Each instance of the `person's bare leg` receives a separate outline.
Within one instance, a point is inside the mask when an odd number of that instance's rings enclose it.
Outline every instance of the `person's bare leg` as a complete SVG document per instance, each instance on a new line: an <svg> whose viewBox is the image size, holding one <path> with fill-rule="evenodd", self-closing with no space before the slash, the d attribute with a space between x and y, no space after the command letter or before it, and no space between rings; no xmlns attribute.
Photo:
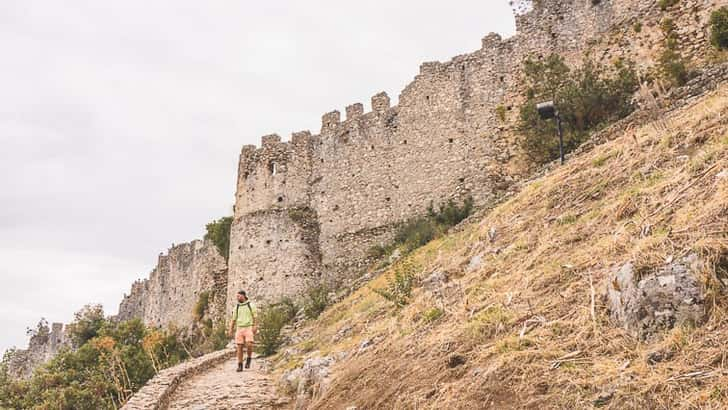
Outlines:
<svg viewBox="0 0 728 410"><path fill-rule="evenodd" d="M245 368L250 368L250 365L252 357L253 346L253 342L251 341L252 342L247 342L247 357L246 361Z"/></svg>
<svg viewBox="0 0 728 410"><path fill-rule="evenodd" d="M244 345L242 344L238 344L236 345L237 351L237 360L238 364L242 364L243 363L244 355Z"/></svg>

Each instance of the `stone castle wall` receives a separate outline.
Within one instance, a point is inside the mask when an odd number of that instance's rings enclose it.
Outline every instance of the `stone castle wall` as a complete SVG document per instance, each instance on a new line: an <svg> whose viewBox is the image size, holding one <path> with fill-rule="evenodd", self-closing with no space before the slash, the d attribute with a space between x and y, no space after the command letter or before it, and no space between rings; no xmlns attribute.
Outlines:
<svg viewBox="0 0 728 410"><path fill-rule="evenodd" d="M121 321L139 317L147 325L164 327L171 324L188 328L194 321L193 310L199 299L202 292L212 292L207 315L214 320L222 318L227 282L227 268L225 260L219 253L215 245L208 241L197 240L192 242L174 246L165 254L159 254L157 266L152 270L148 279L138 281L133 284L129 295L125 295L120 305L117 318Z"/></svg>
<svg viewBox="0 0 728 410"><path fill-rule="evenodd" d="M507 191L512 184L530 172L518 159L520 154L514 128L520 96L522 62L529 57L539 59L555 52L563 55L571 63L578 63L586 56L606 63L624 55L649 66L663 41L658 22L667 16L676 20L686 57L701 58L706 50L706 24L709 12L726 1L686 0L668 11L661 11L654 0L540 0L530 12L516 16L517 34L505 40L493 33L483 39L481 49L445 62L422 63L418 76L400 93L398 106L391 107L389 97L384 92L372 97L370 113L359 102L346 107L344 119L338 110L323 115L320 133L298 132L286 143L277 134L263 137L261 147L244 146L240 157L229 269L228 307L234 303L234 291L248 288L254 298L269 302L283 295L295 296L308 286L322 282L336 283L358 274L367 265L366 251L373 245L389 242L398 224L424 213L427 206L470 196L481 206ZM306 209L312 234L290 220L287 210ZM506 121L497 118L497 106L506 110ZM645 27L639 35L632 29L638 22Z"/></svg>
<svg viewBox="0 0 728 410"><path fill-rule="evenodd" d="M19 349L12 352L4 363L7 367L8 375L13 378L22 379L26 379L30 377L34 369L53 358L63 347L70 346L70 342L66 336L63 323L53 323L50 328L46 327L40 328L38 332L30 337L28 349Z"/></svg>

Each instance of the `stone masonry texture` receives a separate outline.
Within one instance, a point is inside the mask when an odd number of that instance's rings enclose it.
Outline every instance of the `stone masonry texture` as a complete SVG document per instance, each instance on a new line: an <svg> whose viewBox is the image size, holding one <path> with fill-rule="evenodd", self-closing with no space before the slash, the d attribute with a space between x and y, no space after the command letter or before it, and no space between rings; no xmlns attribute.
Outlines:
<svg viewBox="0 0 728 410"><path fill-rule="evenodd" d="M134 283L129 294L124 296L119 308L118 320L126 320L139 317L146 325L164 327L172 324L182 327L189 327L194 321L193 312L202 292L208 292L211 296L206 315L213 320L222 320L224 302L227 285L227 271L226 262L212 242L196 240L192 242L174 246L166 254L160 254L157 265L148 278Z"/></svg>
<svg viewBox="0 0 728 410"><path fill-rule="evenodd" d="M528 176L529 170L515 166L519 153L514 127L521 94L523 60L559 53L573 66L585 57L608 63L627 55L643 68L654 64L655 50L664 41L658 23L667 16L675 21L683 55L694 60L706 57L709 13L726 1L686 0L666 11L660 10L655 0L540 0L528 12L516 14L517 35L506 39L492 33L482 39L482 49L442 62L423 63L417 76L401 93L396 107L384 92L373 96L369 113L360 102L347 106L343 114L337 110L323 115L319 133L297 132L286 143L277 135L264 136L260 147L248 145L241 148L230 256L227 301L229 309L239 288L249 290L252 298L269 303L282 296L296 296L309 286L324 283L335 286L360 274L367 265L367 249L390 241L398 224L423 214L428 206L472 196L476 205L483 205L507 192L514 183ZM293 221L289 211L302 210L303 223ZM507 113L505 122L496 113L499 106ZM646 28L638 35L633 29L638 22Z"/></svg>

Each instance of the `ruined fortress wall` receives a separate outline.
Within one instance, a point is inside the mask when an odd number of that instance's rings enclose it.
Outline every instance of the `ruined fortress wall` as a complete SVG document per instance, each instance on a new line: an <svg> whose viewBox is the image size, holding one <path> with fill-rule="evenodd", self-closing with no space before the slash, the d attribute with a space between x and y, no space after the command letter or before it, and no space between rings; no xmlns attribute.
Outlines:
<svg viewBox="0 0 728 410"><path fill-rule="evenodd" d="M236 302L236 291L243 289L251 295L284 295L299 294L319 280L320 255L318 251L318 234L317 217L310 208L278 208L261 211L257 211L240 217L234 225L231 234L231 254L229 262L231 266L237 266L238 274L229 276L227 291L227 306L226 313L230 312Z"/></svg>
<svg viewBox="0 0 728 410"><path fill-rule="evenodd" d="M62 348L71 345L67 337L63 323L53 323L50 328L46 327L39 332L31 337L27 349L21 349L11 352L6 362L8 374L11 378L20 379L28 379L36 368L52 359Z"/></svg>
<svg viewBox="0 0 728 410"><path fill-rule="evenodd" d="M154 326L166 326L172 324L184 327L190 326L194 320L193 311L201 293L206 291L213 292L208 311L210 317L218 320L223 313L222 307L226 298L225 293L227 286L227 273L226 262L212 242L196 240L192 242L174 246L166 254L160 254L157 265L150 274L149 278L133 283L130 295L125 295L119 307L118 319L125 320L139 317L146 324Z"/></svg>
<svg viewBox="0 0 728 410"><path fill-rule="evenodd" d="M518 34L506 40L492 33L483 39L481 49L445 62L422 63L418 76L400 93L398 106L392 107L386 93L373 96L369 113L360 102L346 107L343 118L339 110L324 114L320 134L298 133L288 144L270 136L264 137L261 149L246 145L241 154L232 238L233 243L262 242L283 232L293 252L272 248L265 252L240 246L231 247L229 298L239 286L248 286L254 298L269 300L298 293L304 276L315 270L320 280L333 283L359 273L367 264L366 251L373 245L389 242L398 224L424 213L427 206L470 196L481 206L505 192L528 171L514 165L514 159L520 154L513 125L520 102L522 61L528 57L539 59L557 51L573 64L587 56L607 62L623 55L642 56L647 61L654 61L654 49L663 40L656 34L658 22L671 12L678 21L693 17L702 22L680 32L689 50L705 48L705 37L699 39L709 11L724 1L684 0L676 11L660 12L653 0L576 0L542 0L531 12L516 16ZM309 208L315 218L318 245L296 238L299 233L280 209ZM637 21L651 27L638 36L632 30ZM306 251L320 255L320 264L313 267ZM277 210L262 219L254 215L265 210ZM501 105L506 112L505 122L495 113ZM284 283L298 283L289 288Z"/></svg>

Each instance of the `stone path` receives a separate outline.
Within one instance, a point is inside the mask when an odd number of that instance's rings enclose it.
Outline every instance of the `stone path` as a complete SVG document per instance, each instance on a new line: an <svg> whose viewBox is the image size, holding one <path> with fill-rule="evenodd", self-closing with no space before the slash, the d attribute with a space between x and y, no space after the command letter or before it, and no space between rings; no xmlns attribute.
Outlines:
<svg viewBox="0 0 728 410"><path fill-rule="evenodd" d="M276 388L274 383L266 373L260 369L261 362L254 359L251 368L241 373L236 372L236 359L232 358L182 383L170 397L168 410L182 410L251 409L282 409L287 407L288 400L277 396L275 392Z"/></svg>

